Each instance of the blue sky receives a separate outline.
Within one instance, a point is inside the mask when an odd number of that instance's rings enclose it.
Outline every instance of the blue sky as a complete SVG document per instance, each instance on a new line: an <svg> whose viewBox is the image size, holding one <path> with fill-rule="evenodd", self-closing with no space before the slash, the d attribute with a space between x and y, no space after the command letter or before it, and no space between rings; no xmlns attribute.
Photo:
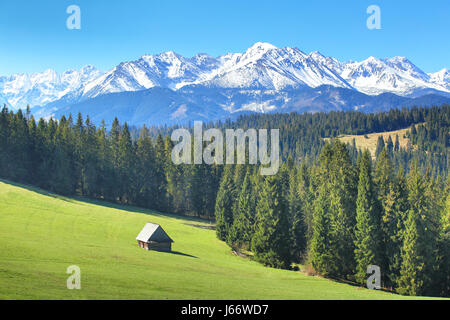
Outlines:
<svg viewBox="0 0 450 320"><path fill-rule="evenodd" d="M450 0L411 1L403 0L348 0L342 1L268 0L181 0L177 1L163 0L52 0L27 1L23 0L1 0L0 5L0 75L29 72L39 72L51 68L60 72L92 64L103 70L108 70L123 61L134 60L145 54L152 54L170 50L188 56L203 52L216 56L229 52L241 52L257 41L269 42L279 47L294 46L305 52L315 51L344 60L362 60L372 55L379 58L397 56L406 56L425 72L435 72L450 67ZM366 28L367 6L377 4L381 9L382 30L370 30ZM67 15L66 8L73 3L81 8L81 30L67 30L66 25Z"/></svg>

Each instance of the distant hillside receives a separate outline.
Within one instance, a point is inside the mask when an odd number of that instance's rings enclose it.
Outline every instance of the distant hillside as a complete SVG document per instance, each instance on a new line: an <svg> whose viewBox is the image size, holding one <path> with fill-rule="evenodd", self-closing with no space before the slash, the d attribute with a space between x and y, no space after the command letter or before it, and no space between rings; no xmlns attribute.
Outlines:
<svg viewBox="0 0 450 320"><path fill-rule="evenodd" d="M390 135L392 141L395 141L395 138L398 134L399 142L399 146L403 148L407 147L409 140L407 136L407 132L411 129L409 128L406 129L403 129L385 132L379 133L374 133L362 135L342 135L336 138L345 143L353 144L353 138L355 141L356 147L360 150L368 149L371 154L373 159L375 159L375 155L377 144L378 139L381 135L386 143ZM324 140L329 140L328 138Z"/></svg>
<svg viewBox="0 0 450 320"><path fill-rule="evenodd" d="M234 119L241 115L250 114L296 113L300 114L309 113L340 111L358 111L366 113L383 112L404 107L421 106L426 107L450 103L450 97L434 94L429 94L418 97L405 97L390 93L385 93L377 95L370 95L346 88L338 88L328 85L323 85L316 88L312 88L305 86L286 89L281 91L247 88L223 88L199 86L188 86L175 91L168 88L155 87L147 90L128 92L111 93L80 101L75 101L64 99L53 102L43 107L32 108L32 112L36 118L53 116L58 119L64 115L88 114L93 122L98 126L104 119L107 125L111 125L115 117L131 125L139 126L166 125L185 125L194 121L223 121L227 119Z"/></svg>

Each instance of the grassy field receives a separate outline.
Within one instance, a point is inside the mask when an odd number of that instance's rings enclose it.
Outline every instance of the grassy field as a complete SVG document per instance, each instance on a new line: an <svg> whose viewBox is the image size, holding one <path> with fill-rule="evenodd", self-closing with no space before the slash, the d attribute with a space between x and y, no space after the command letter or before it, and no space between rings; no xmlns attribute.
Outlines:
<svg viewBox="0 0 450 320"><path fill-rule="evenodd" d="M352 143L354 138L357 148L363 150L368 149L371 154L373 159L375 159L376 148L379 135L382 136L386 144L390 135L394 144L395 142L395 138L397 134L399 138L399 143L400 147L406 148L407 144L408 144L409 140L406 136L407 131L411 130L409 128L403 129L394 131L378 133L374 133L365 135L343 135L338 137L339 140L345 143Z"/></svg>
<svg viewBox="0 0 450 320"><path fill-rule="evenodd" d="M214 231L191 226L186 224L202 224L202 222L158 213L131 207L124 207L103 203L62 197L40 190L0 181L0 299L403 299L408 298L383 292L369 290L295 272L266 268L252 261L233 255L226 245L216 239ZM149 252L138 247L135 238L146 222L160 223L175 242L173 246L174 253ZM81 267L81 290L70 290L66 289L67 269L71 264Z"/></svg>

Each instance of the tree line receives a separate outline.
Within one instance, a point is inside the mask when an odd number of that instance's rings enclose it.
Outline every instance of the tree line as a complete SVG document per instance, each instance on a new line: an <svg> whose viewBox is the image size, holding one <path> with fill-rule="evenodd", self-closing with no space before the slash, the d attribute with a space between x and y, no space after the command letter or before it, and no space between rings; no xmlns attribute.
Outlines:
<svg viewBox="0 0 450 320"><path fill-rule="evenodd" d="M132 205L179 214L193 214L203 217L213 218L216 195L223 167L204 165L193 166L187 165L175 166L171 160L173 144L168 135L164 137L159 133L155 139L150 136L150 129L144 127L140 129L137 139L133 139L127 123L121 125L116 118L108 131L104 123L97 128L90 120L88 115L85 120L80 113L74 122L72 118L63 116L59 121L53 119L36 121L29 111L24 113L20 110L16 112L10 111L5 106L0 114L0 177L13 181L31 184L64 195L74 195Z"/></svg>

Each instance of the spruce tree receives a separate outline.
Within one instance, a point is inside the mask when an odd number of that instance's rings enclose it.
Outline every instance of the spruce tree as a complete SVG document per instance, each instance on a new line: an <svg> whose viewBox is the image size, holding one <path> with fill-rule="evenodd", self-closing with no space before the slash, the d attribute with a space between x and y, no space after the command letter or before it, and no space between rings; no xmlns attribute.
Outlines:
<svg viewBox="0 0 450 320"><path fill-rule="evenodd" d="M237 211L234 216L233 223L228 236L227 242L231 245L235 245L249 249L254 232L255 214L256 205L254 193L252 188L250 171L247 170L240 193L239 194L236 207Z"/></svg>
<svg viewBox="0 0 450 320"><path fill-rule="evenodd" d="M397 133L395 137L394 151L397 152L401 149L400 148L399 137Z"/></svg>
<svg viewBox="0 0 450 320"><path fill-rule="evenodd" d="M334 141L330 146L325 146L321 155L321 183L325 184L329 199L328 216L330 220L330 236L332 247L333 258L335 265L331 273L335 272L334 276L343 278L347 278L354 274L354 230L356 222L356 213L357 177L356 172L352 164L348 150L345 144L339 141Z"/></svg>
<svg viewBox="0 0 450 320"><path fill-rule="evenodd" d="M392 137L389 135L386 145L386 148L389 155L391 157L393 156L394 146L394 144L392 140Z"/></svg>
<svg viewBox="0 0 450 320"><path fill-rule="evenodd" d="M371 166L371 160L369 152L366 150L362 155L359 172L358 194L356 204L356 221L355 240L356 280L361 284L365 284L367 277L367 268L371 265L381 265L380 234L380 224L378 210L376 202L376 197L372 179Z"/></svg>
<svg viewBox="0 0 450 320"><path fill-rule="evenodd" d="M305 227L305 250L309 241L311 240L313 232L313 223L314 201L315 185L314 187L313 178L311 172L303 162L298 171L297 186L297 190L298 198L300 205L302 209Z"/></svg>
<svg viewBox="0 0 450 320"><path fill-rule="evenodd" d="M165 211L168 205L167 198L167 178L165 173L167 160L166 157L166 153L163 138L161 134L158 134L155 145L155 153L154 174L156 185L155 195L156 205L156 209L161 211Z"/></svg>
<svg viewBox="0 0 450 320"><path fill-rule="evenodd" d="M116 186L114 184L115 179L113 167L113 157L109 139L105 121L102 121L100 128L98 128L97 132L98 150L98 159L99 163L98 168L98 184L100 188L100 193L104 199L110 201L114 201L114 191L113 191Z"/></svg>
<svg viewBox="0 0 450 320"><path fill-rule="evenodd" d="M125 123L121 134L119 138L118 151L118 176L120 180L120 192L119 194L121 203L130 203L135 194L132 189L132 185L134 176L132 169L134 166L134 154L133 146L129 129L127 123Z"/></svg>
<svg viewBox="0 0 450 320"><path fill-rule="evenodd" d="M433 291L432 287L434 266L436 262L436 253L438 236L433 231L432 221L425 193L426 189L424 183L416 164L411 169L408 179L408 192L409 208L404 237L404 241L402 249L402 263L398 287L398 292L402 294L413 295L424 295Z"/></svg>
<svg viewBox="0 0 450 320"><path fill-rule="evenodd" d="M374 179L376 183L377 187L378 198L381 203L385 203L389 190L392 181L393 171L393 167L392 162L389 156L386 147L379 155L377 159L376 166L376 170Z"/></svg>
<svg viewBox="0 0 450 320"><path fill-rule="evenodd" d="M233 176L234 172L231 165L226 165L217 196L215 208L216 228L216 232L219 239L223 241L227 240L230 229L233 223L233 208L235 200L235 188L233 180Z"/></svg>
<svg viewBox="0 0 450 320"><path fill-rule="evenodd" d="M409 208L406 182L403 171L401 169L390 185L389 192L383 205L384 211L381 223L382 236L384 249L383 251L384 261L382 266L382 270L387 270L383 273L384 277L384 282L387 287L395 288L398 282L402 262L401 255L401 250L403 242L405 225L407 214Z"/></svg>
<svg viewBox="0 0 450 320"><path fill-rule="evenodd" d="M377 143L375 155L378 160L378 157L381 152L382 152L385 147L385 144L384 139L382 135L380 135L377 140Z"/></svg>
<svg viewBox="0 0 450 320"><path fill-rule="evenodd" d="M295 168L291 168L289 175L289 187L287 195L287 201L289 218L291 242L291 254L293 261L299 263L302 259L304 255L306 248L306 235L307 229L305 221L304 207L302 202L299 196L298 189L298 176L297 172Z"/></svg>
<svg viewBox="0 0 450 320"><path fill-rule="evenodd" d="M314 204L313 227L313 231L309 253L309 258L312 268L318 273L325 276L334 276L338 274L333 258L332 246L330 234L331 234L331 224L329 216L329 212L330 200L328 196L328 191L325 184L322 184L319 188L317 197Z"/></svg>
<svg viewBox="0 0 450 320"><path fill-rule="evenodd" d="M154 174L155 168L155 154L153 144L148 130L145 126L141 129L137 144L136 157L136 169L137 173L136 178L136 188L138 192L137 199L138 204L148 208L155 208L157 203L155 198L157 187L157 182Z"/></svg>
<svg viewBox="0 0 450 320"><path fill-rule="evenodd" d="M256 212L256 226L252 241L252 250L255 255L255 259L267 266L286 269L290 267L291 259L290 252L289 229L286 204L282 192L282 182L275 176L268 176L265 180L261 196L258 202Z"/></svg>

